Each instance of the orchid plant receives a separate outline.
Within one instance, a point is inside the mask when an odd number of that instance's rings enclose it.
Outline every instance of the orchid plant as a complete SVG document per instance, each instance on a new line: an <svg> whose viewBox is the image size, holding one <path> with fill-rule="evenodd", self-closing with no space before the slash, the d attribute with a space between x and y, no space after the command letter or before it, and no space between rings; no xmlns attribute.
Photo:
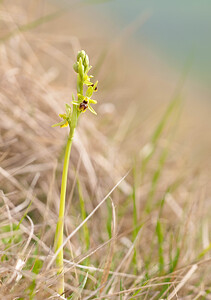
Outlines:
<svg viewBox="0 0 211 300"><path fill-rule="evenodd" d="M72 98L72 106L66 103L66 113L59 115L62 121L52 126L53 127L57 126L64 127L69 126L69 133L65 153L63 169L61 187L60 201L59 216L56 229L54 243L56 258L56 263L57 269L59 276L58 286L57 290L60 295L64 295L64 284L63 261L63 242L64 220L65 204L66 192L68 169L72 143L75 130L78 122L79 116L83 113L88 110L95 114L96 114L95 110L92 108L91 104L95 104L98 102L92 99L93 93L97 91L97 87L98 81L94 83L92 81L93 76L88 74L88 73L92 67L89 64L89 59L87 54L82 50L78 52L76 63L73 66L73 68L77 74L77 101L73 93ZM84 86L85 88L85 95L84 92Z"/></svg>

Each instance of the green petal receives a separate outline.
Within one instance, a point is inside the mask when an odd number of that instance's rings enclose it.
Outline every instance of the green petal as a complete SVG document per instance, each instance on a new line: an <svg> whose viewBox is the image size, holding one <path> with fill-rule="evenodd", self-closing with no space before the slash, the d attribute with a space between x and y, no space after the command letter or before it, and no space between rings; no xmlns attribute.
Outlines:
<svg viewBox="0 0 211 300"><path fill-rule="evenodd" d="M65 104L66 108L70 109L71 111L71 106L69 104Z"/></svg>
<svg viewBox="0 0 211 300"><path fill-rule="evenodd" d="M70 118L71 114L71 106L69 104L65 104L66 112L67 117Z"/></svg>
<svg viewBox="0 0 211 300"><path fill-rule="evenodd" d="M97 115L96 111L89 105L88 104L88 108L93 114Z"/></svg>
<svg viewBox="0 0 211 300"><path fill-rule="evenodd" d="M98 79L95 83L93 88L95 89L97 87L98 81Z"/></svg>
<svg viewBox="0 0 211 300"><path fill-rule="evenodd" d="M72 101L72 104L76 105L80 105L80 102L74 101Z"/></svg>
<svg viewBox="0 0 211 300"><path fill-rule="evenodd" d="M88 68L87 73L91 70L92 66L88 66L90 67Z"/></svg>
<svg viewBox="0 0 211 300"><path fill-rule="evenodd" d="M91 97L93 93L93 87L91 86L89 86L86 92L86 96L89 97Z"/></svg>
<svg viewBox="0 0 211 300"><path fill-rule="evenodd" d="M66 120L67 116L66 114L59 114L59 117L65 120Z"/></svg>
<svg viewBox="0 0 211 300"><path fill-rule="evenodd" d="M96 104L97 104L97 101L93 99L89 99L89 103Z"/></svg>
<svg viewBox="0 0 211 300"><path fill-rule="evenodd" d="M81 94L79 93L77 94L78 98L78 102L79 100L82 101L84 100L84 96Z"/></svg>
<svg viewBox="0 0 211 300"><path fill-rule="evenodd" d="M63 121L58 123L51 126L52 127L60 126L61 127L68 121L65 120Z"/></svg>
<svg viewBox="0 0 211 300"><path fill-rule="evenodd" d="M93 84L93 83L87 80L86 81L85 79L84 84L88 86Z"/></svg>
<svg viewBox="0 0 211 300"><path fill-rule="evenodd" d="M61 128L66 127L69 125L68 121L64 122L66 123L60 125Z"/></svg>

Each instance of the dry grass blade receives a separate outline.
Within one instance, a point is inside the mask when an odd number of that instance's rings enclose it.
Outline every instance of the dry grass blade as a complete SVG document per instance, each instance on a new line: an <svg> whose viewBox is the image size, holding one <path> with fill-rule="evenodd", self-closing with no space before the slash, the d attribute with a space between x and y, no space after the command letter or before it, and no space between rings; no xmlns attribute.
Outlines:
<svg viewBox="0 0 211 300"><path fill-rule="evenodd" d="M178 284L171 293L168 297L167 299L170 300L176 296L179 291L187 282L192 276L195 272L197 269L198 267L195 263L195 266L194 264L182 279L180 283L178 283Z"/></svg>
<svg viewBox="0 0 211 300"><path fill-rule="evenodd" d="M66 10L62 9L53 13L48 14L37 19L31 22L24 25L19 26L14 30L1 37L0 38L0 44L3 43L4 43L11 38L21 33L26 32L35 28L52 20L53 20L63 14Z"/></svg>

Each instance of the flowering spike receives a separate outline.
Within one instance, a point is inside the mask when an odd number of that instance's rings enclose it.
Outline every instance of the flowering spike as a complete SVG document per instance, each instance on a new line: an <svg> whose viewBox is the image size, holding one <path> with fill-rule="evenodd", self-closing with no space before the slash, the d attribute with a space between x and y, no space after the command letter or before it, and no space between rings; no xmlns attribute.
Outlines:
<svg viewBox="0 0 211 300"><path fill-rule="evenodd" d="M89 64L89 59L87 55L84 50L78 51L77 60L74 64L73 68L77 74L77 98L76 100L74 94L72 94L72 107L68 104L65 105L66 113L58 115L63 120L58 123L53 125L53 127L59 126L64 127L69 126L70 129L65 152L62 179L60 199L59 216L56 229L54 241L55 241L55 255L56 259L57 273L59 274L57 286L57 293L61 295L65 294L64 289L64 274L63 251L63 245L64 217L65 207L66 191L68 171L69 158L75 129L77 125L79 116L86 111L89 110L94 114L97 114L90 104L96 104L97 102L91 98L93 93L97 88L97 81L94 85L90 80L93 76L87 74L91 68ZM84 84L86 89L86 94L84 91Z"/></svg>
<svg viewBox="0 0 211 300"><path fill-rule="evenodd" d="M77 53L77 61L73 64L73 68L77 74L78 79L77 80L77 101L73 93L72 98L73 110L69 104L65 104L66 113L62 114L59 114L59 117L63 119L62 121L58 123L53 125L53 127L59 126L64 127L69 126L74 128L76 126L79 115L89 109L92 113L96 114L95 110L91 106L90 104L96 104L98 101L91 99L93 92L97 92L97 88L98 80L94 84L89 80L94 77L88 73L92 67L89 64L89 56L84 52L86 51L82 50ZM84 84L87 88L87 89L84 95Z"/></svg>

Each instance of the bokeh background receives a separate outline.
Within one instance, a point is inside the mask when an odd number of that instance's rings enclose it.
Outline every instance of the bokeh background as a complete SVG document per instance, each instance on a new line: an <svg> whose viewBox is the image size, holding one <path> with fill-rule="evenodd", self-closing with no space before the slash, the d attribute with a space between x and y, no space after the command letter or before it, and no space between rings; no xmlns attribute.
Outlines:
<svg viewBox="0 0 211 300"><path fill-rule="evenodd" d="M201 156L205 161L209 160L210 146L210 138L205 132L209 128L211 69L210 53L211 49L211 41L209 32L211 27L211 10L209 1L176 1L172 2L168 1L114 0L108 1L86 0L81 2L75 1L55 1L55 4L67 10L69 20L65 29L70 35L79 37L80 46L92 51L94 62L98 62L97 72L102 72L106 78L103 83L107 86L116 80L116 91L121 90L122 95L117 99L112 95L111 99L102 99L111 102L118 108L118 112L124 113L128 107L135 106L143 113L149 108L152 117L155 111L162 110L166 103L171 100L178 87L183 94L184 104L182 131L188 130L185 139L191 149L190 155L196 153L197 159ZM104 72L105 65L111 72ZM193 145L192 142L199 141L200 138L200 142ZM77 19L79 19L77 26L72 25L77 23ZM206 147L202 150L202 144Z"/></svg>

